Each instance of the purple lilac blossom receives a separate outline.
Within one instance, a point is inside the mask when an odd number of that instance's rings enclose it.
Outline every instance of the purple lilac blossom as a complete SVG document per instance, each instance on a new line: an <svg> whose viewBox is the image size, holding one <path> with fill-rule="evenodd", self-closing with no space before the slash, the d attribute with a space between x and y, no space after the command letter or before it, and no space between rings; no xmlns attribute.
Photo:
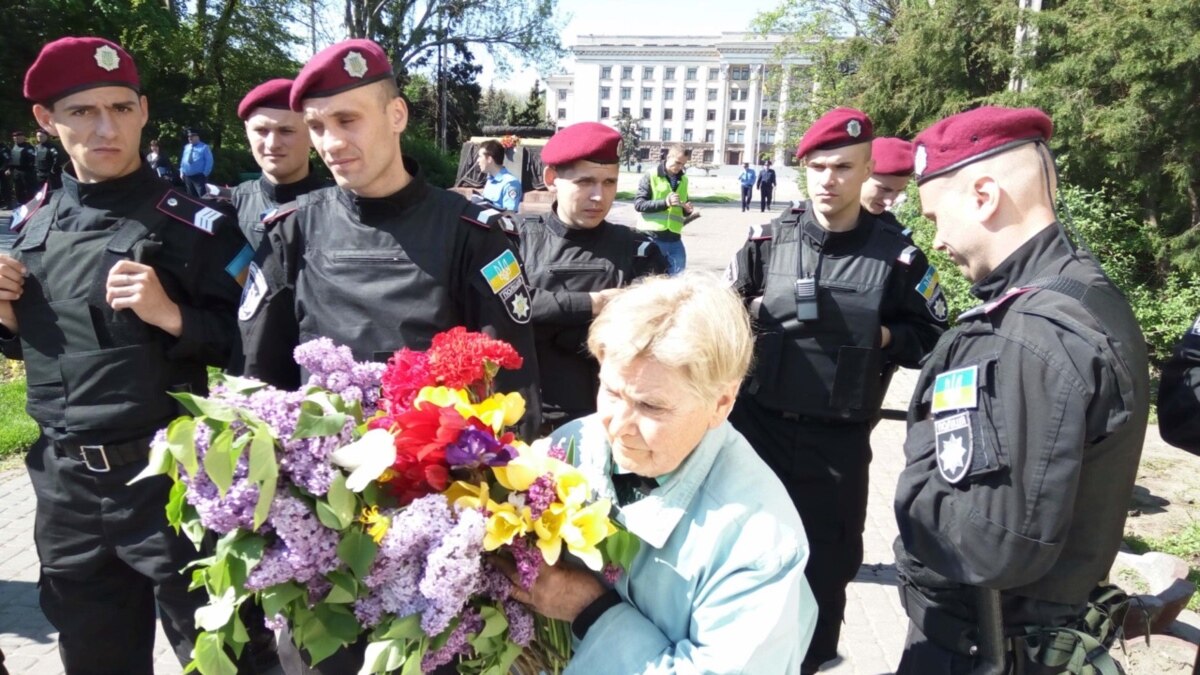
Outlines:
<svg viewBox="0 0 1200 675"><path fill-rule="evenodd" d="M525 591L530 590L538 577L543 557L541 552L528 537L522 537L515 540L509 548L517 568L520 584Z"/></svg>
<svg viewBox="0 0 1200 675"><path fill-rule="evenodd" d="M523 647L528 646L534 637L534 621L533 617L525 606L514 600L510 599L503 602L503 610L509 623L508 634L508 639Z"/></svg>
<svg viewBox="0 0 1200 675"><path fill-rule="evenodd" d="M477 591L477 594L497 602L500 602L509 598L512 588L512 583L503 572L485 560Z"/></svg>
<svg viewBox="0 0 1200 675"><path fill-rule="evenodd" d="M430 551L438 545L454 526L453 514L444 496L437 494L419 498L401 510L393 510L384 514L391 519L391 523L380 544L380 548L373 566L363 582L379 600L381 611L401 617L424 611L429 604L419 592L419 584L424 571L424 563ZM365 603L359 611L359 619L374 617L377 613L374 603Z"/></svg>
<svg viewBox="0 0 1200 675"><path fill-rule="evenodd" d="M279 540L267 547L262 559L249 575L245 586L252 590L261 590L274 585L292 581L309 585L310 596L321 596L328 588L328 583L322 576L340 566L337 555L338 533L323 526L305 502L282 491L275 498L269 515Z"/></svg>
<svg viewBox="0 0 1200 675"><path fill-rule="evenodd" d="M548 456L561 461L566 461L567 457L567 440L564 438L559 440L559 442L553 445L547 452Z"/></svg>
<svg viewBox="0 0 1200 675"><path fill-rule="evenodd" d="M611 585L615 585L623 572L622 568L618 565L614 563L607 563L602 570L602 574L605 580Z"/></svg>
<svg viewBox="0 0 1200 675"><path fill-rule="evenodd" d="M557 500L556 484L551 474L546 474L535 480L527 490L526 505L530 507L531 513L531 519L535 520L539 518L546 509Z"/></svg>
<svg viewBox="0 0 1200 675"><path fill-rule="evenodd" d="M374 414L379 398L381 379L387 364L356 362L349 347L337 345L327 338L318 338L298 346L293 353L298 365L310 373L308 384L322 387L341 396L346 402L362 402L364 415L368 417Z"/></svg>
<svg viewBox="0 0 1200 675"><path fill-rule="evenodd" d="M425 570L419 586L421 593L429 604L422 617L422 629L429 636L439 635L461 611L478 586L486 526L484 518L478 510L467 509L458 513L458 521L436 549L431 551L426 561Z"/></svg>
<svg viewBox="0 0 1200 675"><path fill-rule="evenodd" d="M445 451L445 459L452 468L473 468L483 465L495 467L505 465L516 457L516 449L509 445L502 445L491 432L474 428L467 428L462 431L455 442L448 445Z"/></svg>
<svg viewBox="0 0 1200 675"><path fill-rule="evenodd" d="M439 649L426 653L421 664L421 672L431 672L440 666L450 663L453 659L462 654L466 654L472 650L468 642L470 634L478 634L484 628L484 622L479 612L473 608L468 608L462 615L459 623L451 633L446 643Z"/></svg>

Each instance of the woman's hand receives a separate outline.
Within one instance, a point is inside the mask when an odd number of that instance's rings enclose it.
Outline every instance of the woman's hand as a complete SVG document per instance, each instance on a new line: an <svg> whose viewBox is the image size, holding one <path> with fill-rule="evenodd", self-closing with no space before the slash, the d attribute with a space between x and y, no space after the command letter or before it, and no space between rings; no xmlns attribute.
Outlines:
<svg viewBox="0 0 1200 675"><path fill-rule="evenodd" d="M527 591L521 587L517 571L512 561L504 558L496 558L492 561L510 580L513 585L511 596L545 617L571 622L587 607L605 593L605 588L592 572L586 569L568 565L564 560L551 567L542 561L538 576L531 589Z"/></svg>

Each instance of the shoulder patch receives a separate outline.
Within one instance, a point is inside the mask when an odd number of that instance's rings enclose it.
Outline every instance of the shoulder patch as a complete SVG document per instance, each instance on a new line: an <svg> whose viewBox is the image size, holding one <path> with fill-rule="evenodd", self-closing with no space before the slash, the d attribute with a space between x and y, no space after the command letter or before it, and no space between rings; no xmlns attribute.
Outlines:
<svg viewBox="0 0 1200 675"><path fill-rule="evenodd" d="M511 216L503 215L499 219L499 223L504 232L510 236L519 237L520 233L516 222Z"/></svg>
<svg viewBox="0 0 1200 675"><path fill-rule="evenodd" d="M295 201L276 207L263 213L261 217L261 222L265 225L272 225L280 221L288 215L298 210L298 205Z"/></svg>
<svg viewBox="0 0 1200 675"><path fill-rule="evenodd" d="M32 215L45 204L50 192L49 183L43 185L31 200L20 206L17 210L12 213L10 224L10 231L15 232L19 232Z"/></svg>
<svg viewBox="0 0 1200 675"><path fill-rule="evenodd" d="M247 243L234 258L229 262L225 268L226 273L236 280L240 285L244 287L247 279L248 269L252 262L254 257L254 249Z"/></svg>
<svg viewBox="0 0 1200 675"><path fill-rule="evenodd" d="M515 323L526 324L530 323L531 301L519 263L511 250L506 250L479 270L489 287L503 305L506 312Z"/></svg>
<svg viewBox="0 0 1200 675"><path fill-rule="evenodd" d="M213 235L218 224L225 218L226 214L173 190L168 190L162 197L156 206L159 211L173 218L209 235Z"/></svg>
<svg viewBox="0 0 1200 675"><path fill-rule="evenodd" d="M979 365L974 365L941 373L935 378L931 409L932 414L955 410L975 410L978 406L978 379Z"/></svg>
<svg viewBox="0 0 1200 675"><path fill-rule="evenodd" d="M769 223L764 224L754 225L749 228L748 239L753 241L768 240L773 239L773 226Z"/></svg>
<svg viewBox="0 0 1200 675"><path fill-rule="evenodd" d="M915 245L911 245L904 248L897 257L898 261L905 265L911 265L914 258L919 249ZM936 271L935 273L934 280L936 285ZM931 265L931 270L933 269Z"/></svg>
<svg viewBox="0 0 1200 675"><path fill-rule="evenodd" d="M257 264L252 261L248 266L248 277L243 286L243 290L239 306L238 317L239 321L247 321L253 318L260 304L267 294L268 286L266 278Z"/></svg>
<svg viewBox="0 0 1200 675"><path fill-rule="evenodd" d="M936 444L936 457L940 475L951 485L957 484L967 476L972 466L974 443L972 426L969 413L965 412L948 417L934 420Z"/></svg>
<svg viewBox="0 0 1200 675"><path fill-rule="evenodd" d="M957 319L961 324L964 320L973 319L987 315L1019 296L1038 289L1032 287L1014 287L1001 296L988 302L976 306L960 314Z"/></svg>
<svg viewBox="0 0 1200 675"><path fill-rule="evenodd" d="M491 230L491 218L500 214L500 211L493 209L486 209L474 216L464 213L459 217L465 221L486 230Z"/></svg>

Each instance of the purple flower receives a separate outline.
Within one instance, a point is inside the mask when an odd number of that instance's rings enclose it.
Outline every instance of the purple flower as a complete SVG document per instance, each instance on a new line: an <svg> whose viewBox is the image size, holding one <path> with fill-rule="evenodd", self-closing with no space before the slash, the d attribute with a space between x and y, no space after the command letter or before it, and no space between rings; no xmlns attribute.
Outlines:
<svg viewBox="0 0 1200 675"><path fill-rule="evenodd" d="M555 481L549 473L540 477L533 482L527 491L526 500L526 505L530 507L532 520L538 519L547 508L556 501L557 497Z"/></svg>
<svg viewBox="0 0 1200 675"><path fill-rule="evenodd" d="M418 588L428 605L422 616L422 629L427 635L434 636L440 634L461 611L478 586L486 527L484 517L478 510L468 509L459 513L458 521L436 549L431 551L426 561L425 571Z"/></svg>
<svg viewBox="0 0 1200 675"><path fill-rule="evenodd" d="M622 568L620 566L613 563L608 563L603 567L602 574L606 581L611 585L615 585L623 572Z"/></svg>
<svg viewBox="0 0 1200 675"><path fill-rule="evenodd" d="M439 649L427 652L422 660L421 667L422 672L431 672L440 666L449 663L458 656L470 652L471 648L468 641L470 635L479 633L484 628L484 623L479 611L469 607L462 615L460 621L451 633L445 644Z"/></svg>
<svg viewBox="0 0 1200 675"><path fill-rule="evenodd" d="M279 540L265 550L262 559L249 574L246 586L252 590L261 590L274 585L292 581L308 584L311 598L321 596L330 588L323 576L340 565L337 555L338 533L323 526L305 502L284 492L277 494L271 508L270 519Z"/></svg>
<svg viewBox="0 0 1200 675"><path fill-rule="evenodd" d="M503 445L489 432L474 428L467 428L462 431L455 442L447 446L445 452L446 461L452 468L475 467L484 464L491 466L503 466L516 457L516 450L508 445Z"/></svg>
<svg viewBox="0 0 1200 675"><path fill-rule="evenodd" d="M509 623L508 638L513 642L523 647L528 646L534 637L534 621L533 617L527 608L519 602L510 599L503 602L503 610Z"/></svg>
<svg viewBox="0 0 1200 675"><path fill-rule="evenodd" d="M523 537L515 540L508 548L512 555L518 571L520 585L527 591L531 589L539 574L543 556L540 550L532 544L528 537Z"/></svg>
<svg viewBox="0 0 1200 675"><path fill-rule="evenodd" d="M561 461L566 461L567 457L567 439L562 438L546 452L548 456Z"/></svg>

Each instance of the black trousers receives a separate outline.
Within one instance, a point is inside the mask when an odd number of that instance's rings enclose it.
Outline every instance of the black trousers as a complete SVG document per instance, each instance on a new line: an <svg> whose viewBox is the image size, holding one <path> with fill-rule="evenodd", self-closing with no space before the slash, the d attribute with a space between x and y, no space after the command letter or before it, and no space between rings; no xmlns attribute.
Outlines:
<svg viewBox="0 0 1200 675"><path fill-rule="evenodd" d="M970 675L979 664L978 659L946 649L931 641L915 624L910 621L903 654L895 675ZM1023 657L1019 670L1015 667L1013 654L1009 653L1004 673L1027 675L1060 675L1064 669L1043 666Z"/></svg>
<svg viewBox="0 0 1200 675"><path fill-rule="evenodd" d="M804 673L814 672L823 663L835 658L846 604L846 588L856 575L863 559L863 531L865 523L870 459L870 423L864 422L846 424L810 419L787 419L778 412L765 408L748 395L738 399L729 420L745 437L781 480L801 516L809 542L810 555L805 574L818 604L817 626L802 667Z"/></svg>
<svg viewBox="0 0 1200 675"><path fill-rule="evenodd" d="M195 636L194 611L208 602L204 590L188 591L190 578L179 571L201 555L189 541L174 532L165 519L165 507L172 482L165 475L126 486L146 465L138 461L101 474L90 471L82 462L56 455L54 445L42 436L25 457L36 500L35 540L41 565L40 604L47 618L59 631L59 650L67 675L152 675L156 612L180 664L190 661Z"/></svg>
<svg viewBox="0 0 1200 675"><path fill-rule="evenodd" d="M748 186L742 185L741 190L742 210L745 211L749 209L752 199L753 186Z"/></svg>
<svg viewBox="0 0 1200 675"><path fill-rule="evenodd" d="M760 201L761 211L765 212L772 208L773 192L773 187L764 186L760 188Z"/></svg>

